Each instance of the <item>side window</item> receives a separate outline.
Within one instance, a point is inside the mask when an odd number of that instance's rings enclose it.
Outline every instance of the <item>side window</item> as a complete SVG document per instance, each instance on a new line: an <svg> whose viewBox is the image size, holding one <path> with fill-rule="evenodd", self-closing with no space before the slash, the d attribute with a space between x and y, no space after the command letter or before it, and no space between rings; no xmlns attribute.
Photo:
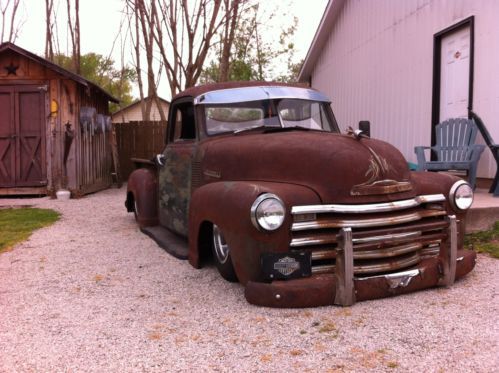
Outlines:
<svg viewBox="0 0 499 373"><path fill-rule="evenodd" d="M173 127L170 132L170 142L177 142L185 140L191 140L196 138L196 132L194 112L194 105L190 102L185 103L181 103L174 106L173 111L172 121Z"/></svg>

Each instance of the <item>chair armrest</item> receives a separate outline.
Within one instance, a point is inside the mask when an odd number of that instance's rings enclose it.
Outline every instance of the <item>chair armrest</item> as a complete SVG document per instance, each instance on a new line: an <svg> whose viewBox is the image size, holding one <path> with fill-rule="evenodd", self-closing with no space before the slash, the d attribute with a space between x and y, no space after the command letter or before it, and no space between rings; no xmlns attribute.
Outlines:
<svg viewBox="0 0 499 373"><path fill-rule="evenodd" d="M414 148L415 154L416 152L418 166L417 167L417 171L422 171L425 169L425 165L426 161L424 150L427 149L431 149L431 147L425 146L417 146Z"/></svg>
<svg viewBox="0 0 499 373"><path fill-rule="evenodd" d="M414 150L416 154L416 155L421 154L425 155L424 154L424 150L431 149L433 149L433 147L427 146L416 146L415 148L414 146Z"/></svg>
<svg viewBox="0 0 499 373"><path fill-rule="evenodd" d="M485 145L481 144L475 144L472 146L471 161L476 162L479 160L481 154L484 150L485 149Z"/></svg>

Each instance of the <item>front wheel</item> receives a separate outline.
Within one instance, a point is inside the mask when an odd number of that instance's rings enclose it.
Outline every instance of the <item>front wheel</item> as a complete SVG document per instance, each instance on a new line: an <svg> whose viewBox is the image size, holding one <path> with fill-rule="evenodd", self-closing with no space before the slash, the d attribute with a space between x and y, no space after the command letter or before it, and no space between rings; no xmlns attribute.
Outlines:
<svg viewBox="0 0 499 373"><path fill-rule="evenodd" d="M233 266L231 257L230 253L230 249L221 231L217 225L213 224L212 245L213 255L215 262L217 268L221 276L226 280L230 282L237 282L238 280Z"/></svg>
<svg viewBox="0 0 499 373"><path fill-rule="evenodd" d="M134 202L133 211L135 219L137 223L139 222L139 218L138 205L137 201L134 197Z"/></svg>

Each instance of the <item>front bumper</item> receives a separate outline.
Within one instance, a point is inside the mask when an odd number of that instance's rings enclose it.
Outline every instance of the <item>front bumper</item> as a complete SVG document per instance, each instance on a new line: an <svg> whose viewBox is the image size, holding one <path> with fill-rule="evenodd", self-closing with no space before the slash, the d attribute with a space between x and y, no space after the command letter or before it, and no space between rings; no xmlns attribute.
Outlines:
<svg viewBox="0 0 499 373"><path fill-rule="evenodd" d="M245 296L248 302L256 305L288 308L321 306L334 304L345 306L351 305L358 301L381 298L415 291L436 286L451 286L455 280L467 274L475 267L476 255L475 251L457 249L457 228L455 216L449 216L448 239L441 245L439 255L421 261L415 266L403 271L366 277L355 277L354 272L352 233L351 228L343 228L339 235L339 244L336 249L337 255L335 274L329 274L317 275L307 278L284 281L274 281L270 283L250 282L246 283Z"/></svg>
<svg viewBox="0 0 499 373"><path fill-rule="evenodd" d="M339 282L336 274L325 274L302 279L287 281L275 281L271 283L248 282L245 289L245 296L248 302L255 305L282 308L295 308L323 306L336 304ZM354 291L354 301L359 301L375 299L412 292L440 285L443 277L442 262L439 257L429 259L425 259L413 270L418 271L417 275L409 277L413 274L403 275L408 271L400 272L401 276L400 281L395 280L395 274L375 276L366 278L353 279ZM463 277L474 268L476 260L476 252L468 250L458 250L457 254L455 278Z"/></svg>

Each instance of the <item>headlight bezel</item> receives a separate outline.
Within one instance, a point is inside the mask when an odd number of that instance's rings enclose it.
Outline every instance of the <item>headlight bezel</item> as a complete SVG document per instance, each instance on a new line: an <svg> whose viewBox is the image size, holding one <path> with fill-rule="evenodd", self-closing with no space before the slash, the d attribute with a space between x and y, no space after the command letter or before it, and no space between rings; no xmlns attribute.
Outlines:
<svg viewBox="0 0 499 373"><path fill-rule="evenodd" d="M277 230L283 225L286 215L286 208L284 202L276 195L272 193L263 193L256 198L251 207L251 219L252 223L259 231L268 232L272 232ZM274 227L266 226L259 221L264 218L258 215L260 214L259 208L265 200L274 200L279 204L282 209L282 217L278 225Z"/></svg>
<svg viewBox="0 0 499 373"><path fill-rule="evenodd" d="M449 201L454 210L459 211L465 211L469 209L473 203L474 198L474 194L473 189L469 183L464 180L460 180L456 182L452 185L452 186L449 193ZM467 187L468 187L471 194L471 200L468 205L463 207L460 203L456 198L460 189Z"/></svg>

